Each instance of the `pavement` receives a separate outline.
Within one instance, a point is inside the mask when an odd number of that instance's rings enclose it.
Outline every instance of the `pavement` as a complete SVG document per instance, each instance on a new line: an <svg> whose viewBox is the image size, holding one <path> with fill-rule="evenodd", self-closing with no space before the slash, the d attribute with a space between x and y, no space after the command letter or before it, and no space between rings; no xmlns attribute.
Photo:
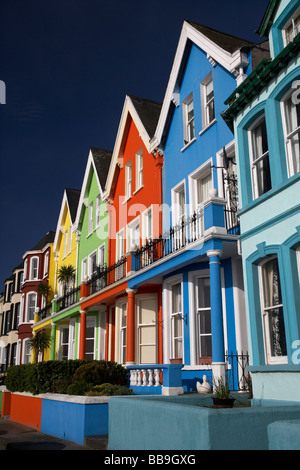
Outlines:
<svg viewBox="0 0 300 470"><path fill-rule="evenodd" d="M54 437L43 433L23 425L4 418L0 418L0 450L49 450L105 450L107 442L106 436L93 436L87 439L84 446L79 445L73 442Z"/></svg>

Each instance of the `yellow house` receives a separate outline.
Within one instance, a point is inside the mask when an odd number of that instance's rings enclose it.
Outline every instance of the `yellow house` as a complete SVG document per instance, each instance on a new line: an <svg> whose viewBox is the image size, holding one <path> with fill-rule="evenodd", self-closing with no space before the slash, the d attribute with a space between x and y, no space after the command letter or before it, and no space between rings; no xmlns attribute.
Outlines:
<svg viewBox="0 0 300 470"><path fill-rule="evenodd" d="M80 191L75 189L65 188L62 201L53 244L51 260L52 268L49 272L49 284L52 290L53 297L60 298L63 294L63 286L59 279L60 269L64 266L73 266L76 274L77 256L77 247L76 234L73 230L73 225L76 218L77 208L80 195ZM52 316L51 318L52 309L44 315L40 315L35 318L35 322L33 326L33 333L44 330L51 334ZM43 360L50 360L50 349L45 350ZM73 285L76 286L76 278ZM57 336L60 330L57 328Z"/></svg>
<svg viewBox="0 0 300 470"><path fill-rule="evenodd" d="M76 269L77 265L77 247L76 234L73 230L73 225L75 221L80 194L79 190L67 188L65 189L62 202L53 246L55 258L55 275L54 284L55 288L54 293L59 297L63 295L63 288L62 284L59 280L59 272L61 267L71 265Z"/></svg>

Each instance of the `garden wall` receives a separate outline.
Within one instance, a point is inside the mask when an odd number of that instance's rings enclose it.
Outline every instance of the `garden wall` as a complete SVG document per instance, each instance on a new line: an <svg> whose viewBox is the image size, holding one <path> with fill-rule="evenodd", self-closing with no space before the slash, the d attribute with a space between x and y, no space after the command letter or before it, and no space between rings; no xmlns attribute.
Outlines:
<svg viewBox="0 0 300 470"><path fill-rule="evenodd" d="M3 409L5 406L5 414L10 416L10 420L38 430L46 434L83 445L85 436L100 435L108 435L108 404L110 397L89 397L53 394L43 394L35 396L28 393L16 393L4 392Z"/></svg>

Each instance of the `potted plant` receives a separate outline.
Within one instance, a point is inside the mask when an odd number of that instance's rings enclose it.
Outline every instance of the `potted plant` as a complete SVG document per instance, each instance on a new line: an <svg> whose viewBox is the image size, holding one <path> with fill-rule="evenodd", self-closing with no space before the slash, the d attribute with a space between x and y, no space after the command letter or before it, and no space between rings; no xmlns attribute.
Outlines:
<svg viewBox="0 0 300 470"><path fill-rule="evenodd" d="M232 408L234 403L235 399L230 396L230 392L228 383L227 382L226 378L220 377L217 378L219 379L213 381L214 385L214 393L212 399L213 397L214 408Z"/></svg>

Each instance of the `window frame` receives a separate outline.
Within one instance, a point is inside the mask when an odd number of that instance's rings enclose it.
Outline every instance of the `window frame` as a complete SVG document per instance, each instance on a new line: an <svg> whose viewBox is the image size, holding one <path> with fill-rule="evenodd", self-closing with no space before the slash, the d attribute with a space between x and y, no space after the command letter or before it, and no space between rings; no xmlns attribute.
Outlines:
<svg viewBox="0 0 300 470"><path fill-rule="evenodd" d="M212 359L212 354L208 356L202 355L201 346L201 339L205 337L209 337L212 342L211 318L211 300L209 307L199 307L199 279L209 279L209 288L211 287L210 278L210 273L208 272L197 276L195 279L195 303L196 325L196 340L197 360L201 365L201 360L207 362ZM200 313L206 311L210 311L210 333L205 332L201 332L201 324ZM212 343L211 346L212 349Z"/></svg>
<svg viewBox="0 0 300 470"><path fill-rule="evenodd" d="M262 326L264 342L265 360L267 365L280 364L288 364L288 355L280 356L272 356L272 351L270 325L269 316L268 312L270 312L273 310L281 308L282 310L283 323L284 327L285 343L287 339L285 325L284 312L284 308L282 296L281 280L279 261L278 257L275 253L274 255L268 256L259 263L258 268L259 281L260 291L260 302L261 312ZM271 262L276 259L277 261L279 278L279 282L281 298L282 303L274 304L270 306L266 307L264 298L265 296L263 276L263 269L265 265ZM287 342L286 347L287 349Z"/></svg>
<svg viewBox="0 0 300 470"><path fill-rule="evenodd" d="M293 41L297 34L300 32L300 7L298 7L286 23L282 29L283 38L284 46L286 47L289 43ZM289 26L293 26L292 32L290 33L291 39L289 41L288 36L287 29L291 27ZM295 32L295 20L299 18L299 22L297 25L299 29L298 33Z"/></svg>
<svg viewBox="0 0 300 470"><path fill-rule="evenodd" d="M136 344L137 352L137 358L138 364L149 364L151 362L141 362L141 356L142 358L141 349L145 346L149 346L154 347L155 351L155 360L150 364L155 364L157 363L158 353L158 340L157 317L158 312L157 307L157 296L148 294L136 295L136 314L137 336L137 346ZM153 301L155 308L155 317L154 321L150 322L142 323L141 321L142 303L148 300ZM141 340L142 330L149 328L155 328L155 343L142 343Z"/></svg>
<svg viewBox="0 0 300 470"><path fill-rule="evenodd" d="M93 230L93 202L91 202L88 206L88 236L92 234Z"/></svg>
<svg viewBox="0 0 300 470"><path fill-rule="evenodd" d="M186 184L185 179L181 181L176 185L176 186L171 189L172 217L172 225L173 227L177 225L181 224L182 221L186 219L187 215L186 194ZM180 194L183 193L184 195L184 207L183 209L181 203L180 198Z"/></svg>
<svg viewBox="0 0 300 470"><path fill-rule="evenodd" d="M288 127L287 103L292 98L293 92L293 88L285 94L280 103L281 107L282 120L284 133L285 144L287 165L288 173L288 178L294 175L300 171L300 154L299 157L299 161L298 165L299 167L299 171L296 171L293 158L293 151L292 149L293 145L292 140L298 133L298 137L300 141L300 125L296 128L289 132ZM300 143L299 145L299 154L300 152ZM297 106L294 104L295 108Z"/></svg>
<svg viewBox="0 0 300 470"><path fill-rule="evenodd" d="M95 223L95 228L98 228L100 225L100 218L101 202L101 198L99 194L96 198L96 206Z"/></svg>
<svg viewBox="0 0 300 470"><path fill-rule="evenodd" d="M194 105L193 92L191 92L183 102L182 108L183 112L183 128L184 146L186 146L190 144L196 139L195 128L195 120ZM189 106L192 102L192 111L193 113L191 118L189 118ZM192 128L192 133L191 131Z"/></svg>
<svg viewBox="0 0 300 470"><path fill-rule="evenodd" d="M251 125L248 130L249 153L250 161L251 175L252 189L253 199L257 199L265 194L272 189L271 169L270 166L269 149L268 136L266 116L264 111ZM263 121L265 122L267 142L267 146L268 150L260 155L256 158L254 158L255 154L254 147L254 131L260 126ZM257 168L259 163L263 161L266 157L269 168L270 188L260 194L258 179L258 173Z"/></svg>
<svg viewBox="0 0 300 470"><path fill-rule="evenodd" d="M38 280L39 278L39 257L37 256L32 256L30 260L30 267L29 280ZM33 266L33 262L36 261L37 259L37 265L35 269ZM37 274L35 278L34 276L34 270L36 270Z"/></svg>
<svg viewBox="0 0 300 470"><path fill-rule="evenodd" d="M131 198L132 194L132 163L130 159L126 164L125 167L125 201L126 201Z"/></svg>
<svg viewBox="0 0 300 470"><path fill-rule="evenodd" d="M25 313L26 311L25 320L26 318L25 322L28 323L32 323L34 322L34 317L35 311L37 307L37 292L33 291L31 291L26 294L26 300ZM33 315L33 318L31 319L30 320L29 308L33 308L29 306L29 299L32 297L30 296L34 296L35 298L35 303Z"/></svg>
<svg viewBox="0 0 300 470"><path fill-rule="evenodd" d="M140 248L141 227L140 220L140 216L137 216L137 217L127 224L126 232L127 236L126 245L127 246L126 251L128 252L133 251L137 248ZM132 233L134 230L136 233L136 227L138 227L138 239L135 239L136 243L135 245L132 244L133 240Z"/></svg>
<svg viewBox="0 0 300 470"><path fill-rule="evenodd" d="M216 120L215 107L215 103L214 88L212 72L210 72L200 84L201 107L202 115L202 130L203 130L210 126ZM212 98L208 99L207 90L208 86L211 82L212 84L213 95ZM209 113L209 107L212 102L213 104L213 116L210 120Z"/></svg>
<svg viewBox="0 0 300 470"><path fill-rule="evenodd" d="M143 146L142 148L138 150L138 151L135 155L135 191L137 191L143 187Z"/></svg>

